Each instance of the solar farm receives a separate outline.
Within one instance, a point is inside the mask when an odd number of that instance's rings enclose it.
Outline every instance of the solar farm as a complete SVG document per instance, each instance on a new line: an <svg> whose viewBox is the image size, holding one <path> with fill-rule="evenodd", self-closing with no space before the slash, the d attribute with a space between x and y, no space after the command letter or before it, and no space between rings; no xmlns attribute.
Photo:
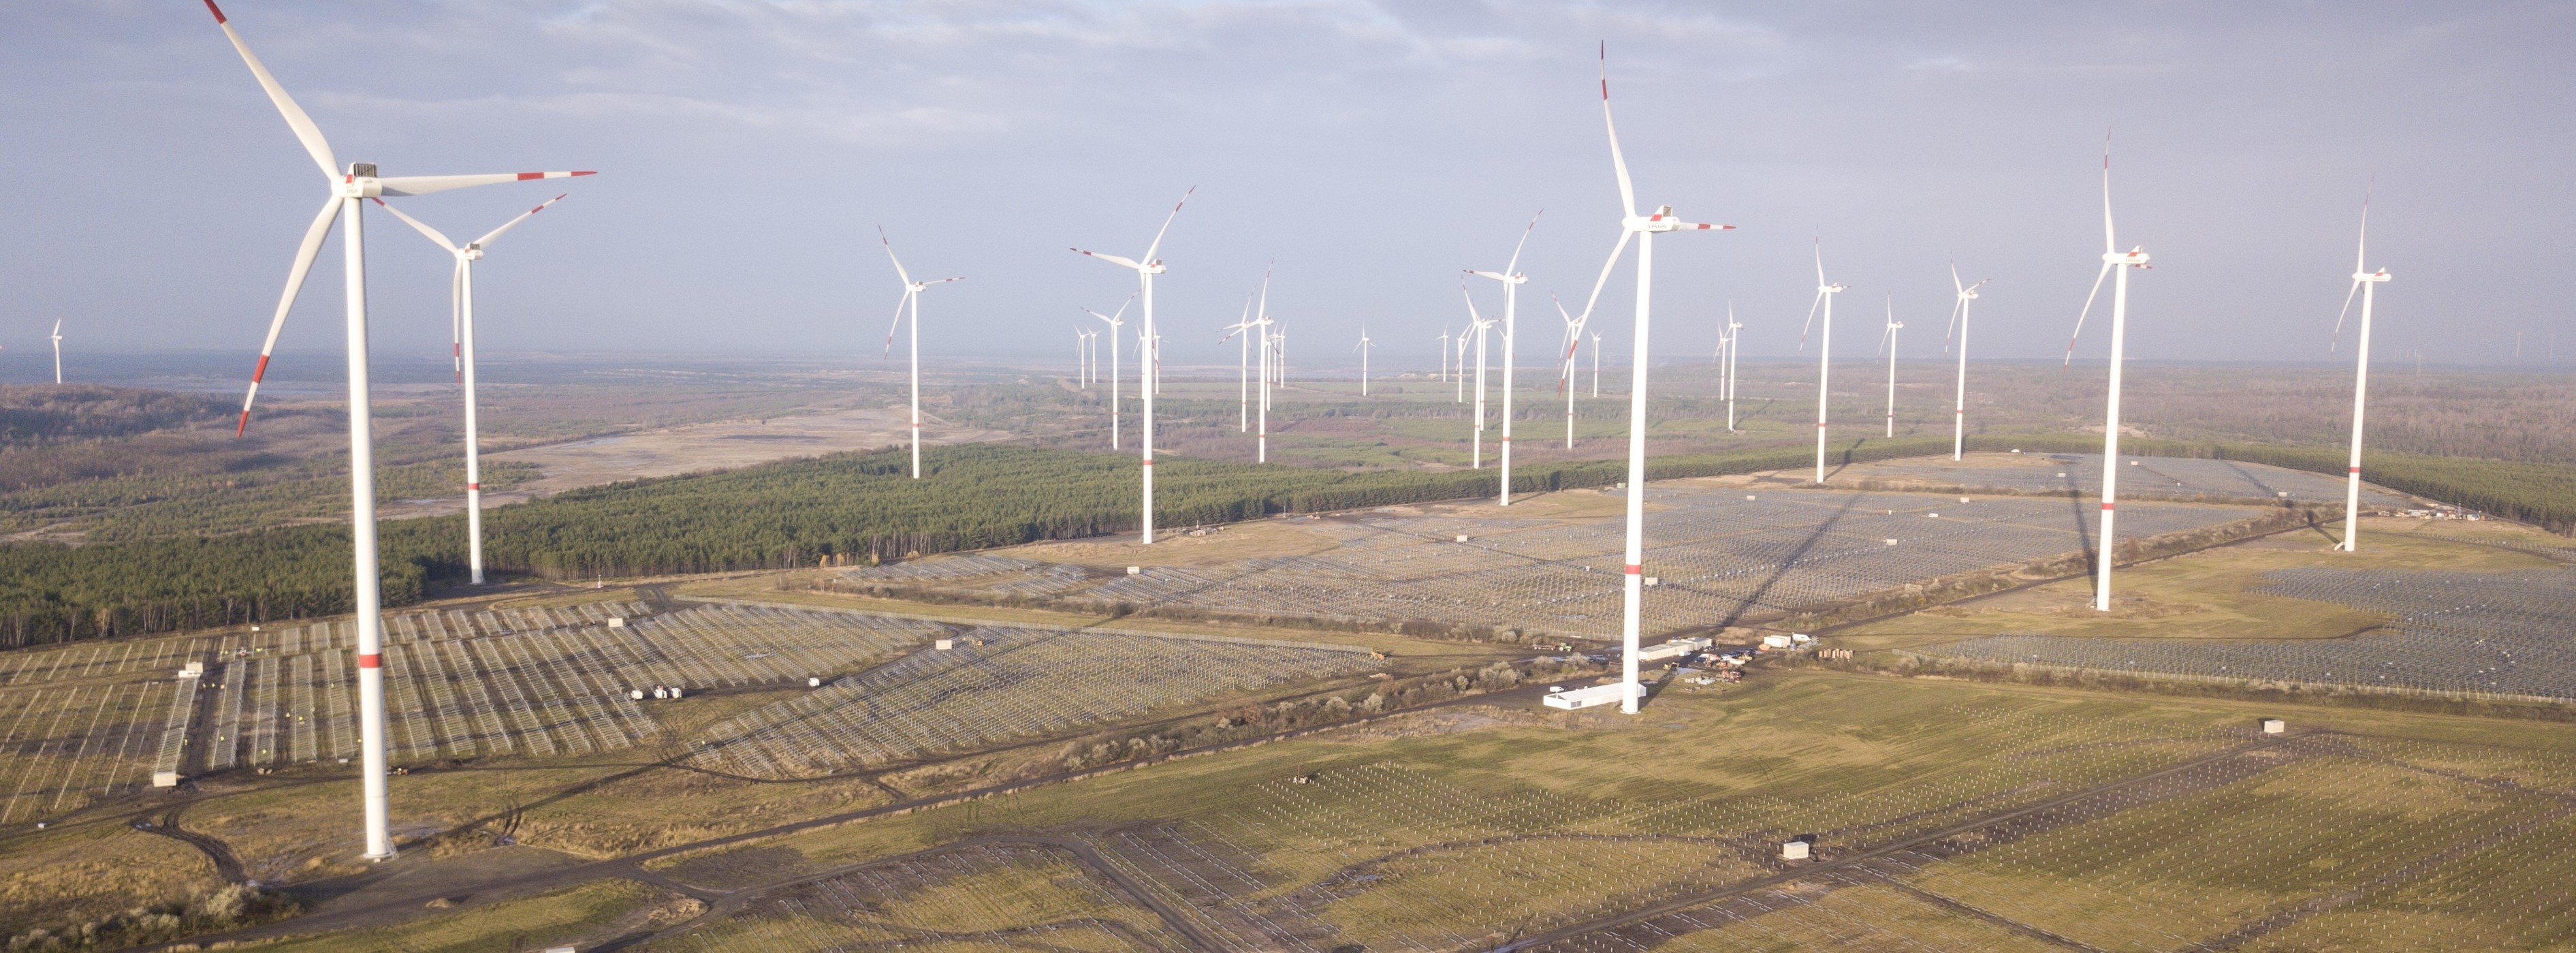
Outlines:
<svg viewBox="0 0 2576 953"><path fill-rule="evenodd" d="M1817 673L1740 702L1675 698L1654 716L1663 727L1619 729L1573 715L1385 744L1314 744L1077 791L1008 796L860 829L781 838L811 860L843 864L776 889L737 891L731 912L647 943L648 950L836 950L901 944L943 949L1020 943L1042 949L1393 950L2167 949L2495 949L2552 946L2576 935L2568 840L2576 835L2576 764L2558 727L2520 745L2408 721L2363 731L2342 720L2267 734L2242 709L2201 705L2150 706L1946 683L1885 683ZM911 851L897 846L930 829L958 845ZM1869 737L1867 768L1834 738ZM1728 724L1724 755L1705 751L1706 731ZM1791 841L1810 846L1807 859L1782 858Z"/></svg>
<svg viewBox="0 0 2576 953"><path fill-rule="evenodd" d="M1424 621L1596 639L1618 636L1621 593L1621 527L1616 517L1515 518L1481 507L1474 513L1432 514L1387 509L1291 522L1323 543L1321 552L1204 564L1088 568L1002 554L980 554L850 570L843 577L856 582L903 580L998 594L1042 595L1078 605L1170 606L1247 616L1373 621ZM1651 484L1647 574L1657 579L1644 608L1647 632L1671 632L1776 618L1947 575L2020 564L2089 547L2090 515L2059 500L2025 496L1939 497L1920 494L1746 488L1707 480ZM2133 538L2208 528L2261 515L2263 510L2201 504L2143 503L2122 509L2122 522Z"/></svg>
<svg viewBox="0 0 2576 953"><path fill-rule="evenodd" d="M1936 459L1904 459L1858 464L1833 481L1867 488L1956 487L1980 492L2098 494L2102 483L2101 454L1987 453L1970 454L1961 462ZM2341 503L2346 493L2345 481L2329 476L2234 460L2126 456L2118 489L2124 499L2187 499L2254 502L2278 500L2317 503ZM2403 507L2412 505L2407 497L2365 484L2361 501L2367 507Z"/></svg>

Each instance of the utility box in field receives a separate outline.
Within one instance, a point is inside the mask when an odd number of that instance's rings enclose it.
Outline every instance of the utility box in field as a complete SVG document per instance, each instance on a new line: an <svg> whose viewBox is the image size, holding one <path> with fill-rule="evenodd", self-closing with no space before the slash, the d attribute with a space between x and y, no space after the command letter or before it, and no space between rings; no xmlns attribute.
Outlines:
<svg viewBox="0 0 2576 953"><path fill-rule="evenodd" d="M1784 841L1781 846L1780 859L1794 861L1810 860L1812 856L1812 841L1806 838L1798 838Z"/></svg>
<svg viewBox="0 0 2576 953"><path fill-rule="evenodd" d="M2283 719L2275 718L2266 718L2261 721L2262 732L2266 734L2283 734L2286 730L2286 724Z"/></svg>
<svg viewBox="0 0 2576 953"><path fill-rule="evenodd" d="M627 621L624 617L613 617L606 619L606 626L610 628L622 628L626 627Z"/></svg>
<svg viewBox="0 0 2576 953"><path fill-rule="evenodd" d="M953 640L944 638L935 640L934 647L936 651L950 651L953 647Z"/></svg>
<svg viewBox="0 0 2576 953"><path fill-rule="evenodd" d="M156 788L169 788L177 786L180 776L174 771L156 771L152 776L152 786Z"/></svg>

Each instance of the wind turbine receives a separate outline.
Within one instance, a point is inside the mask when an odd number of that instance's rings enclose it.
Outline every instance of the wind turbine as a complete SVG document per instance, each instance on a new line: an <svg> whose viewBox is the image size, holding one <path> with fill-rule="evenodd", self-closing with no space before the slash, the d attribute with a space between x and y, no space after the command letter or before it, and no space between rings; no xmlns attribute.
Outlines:
<svg viewBox="0 0 2576 953"><path fill-rule="evenodd" d="M1958 350L1956 400L1954 415L1954 462L1963 459L1964 437L1964 406L1967 352L1967 340L1972 302L1979 297L1977 289L1989 282L1986 278L1972 285L1962 284L1953 259L1951 263L1956 296L1952 323L1956 330ZM1945 348L1950 332L1945 330Z"/></svg>
<svg viewBox="0 0 2576 953"><path fill-rule="evenodd" d="M1892 294L1887 297L1887 316L1880 345L1881 349L1888 358L1886 436L1892 439L1896 385L1896 348L1897 332L1903 328L1904 324L1893 319Z"/></svg>
<svg viewBox="0 0 2576 953"><path fill-rule="evenodd" d="M1590 317L1589 312L1579 317L1567 313L1561 302L1551 293L1551 301L1555 303L1565 324L1563 340L1568 342L1560 361L1560 377L1558 391L1566 395L1566 446L1569 450L1574 448L1575 410L1574 406L1576 386L1572 376L1575 372L1574 349L1580 346L1585 325Z"/></svg>
<svg viewBox="0 0 2576 953"><path fill-rule="evenodd" d="M1725 337L1726 345L1726 362L1723 393L1728 409L1728 428L1730 433L1737 432L1735 402L1738 376L1737 371L1740 348L1740 331L1744 326L1736 319L1730 298L1728 305L1728 323Z"/></svg>
<svg viewBox="0 0 2576 953"><path fill-rule="evenodd" d="M1518 287L1526 283L1526 275L1517 271L1517 260L1543 209L1532 218L1505 269L1500 273L1468 270L1469 274L1497 280L1505 288L1505 307L1502 320L1503 334L1502 432L1500 438L1499 505L1510 506L1511 468L1511 434L1513 411L1514 367L1516 363L1516 300Z"/></svg>
<svg viewBox="0 0 2576 953"><path fill-rule="evenodd" d="M1444 329L1438 339L1440 343L1440 382L1447 382L1449 375L1448 359L1450 334L1447 326L1444 324Z"/></svg>
<svg viewBox="0 0 2576 953"><path fill-rule="evenodd" d="M1143 303L1141 336L1148 338L1153 337L1153 277L1166 271L1156 252L1169 226L1194 190L1194 185L1175 206L1140 261L1074 248L1076 252L1127 268L1137 273L1140 283L1140 295ZM1153 497L1152 464L1154 389L1149 385L1144 389L1141 482L1142 498L1140 542L1150 545L1153 540Z"/></svg>
<svg viewBox="0 0 2576 953"><path fill-rule="evenodd" d="M1640 710L1642 687L1638 679L1642 594L1642 561L1650 317L1654 235L1670 231L1730 229L1734 226L1684 222L1673 217L1670 206L1661 206L1648 215L1638 215L1630 176L1622 155L1611 116L1606 75L1606 42L1601 50L1601 85L1605 124L1622 205L1621 235L1600 274L1584 312L1590 314L1612 272L1632 238L1638 241L1637 284L1635 303L1624 555L1623 616L1623 713L1634 714Z"/></svg>
<svg viewBox="0 0 2576 953"><path fill-rule="evenodd" d="M1110 413L1112 420L1113 451L1120 448L1120 416L1121 412L1119 344L1117 334L1124 324L1122 317L1126 307L1135 300L1136 296L1131 294L1127 300L1122 302L1115 314L1105 315L1084 307L1086 313L1109 324L1110 351L1112 358L1112 372L1109 378L1112 384L1112 399L1110 403Z"/></svg>
<svg viewBox="0 0 2576 953"><path fill-rule="evenodd" d="M561 194L520 214L477 239L459 248L440 232L377 198L375 203L451 253L455 260L451 281L452 324L457 338L452 353L457 362L463 402L470 583L478 586L485 582L480 505L478 408L474 357L473 262L482 258L487 247L501 235L565 197Z"/></svg>
<svg viewBox="0 0 2576 953"><path fill-rule="evenodd" d="M1465 403L1466 383L1465 357L1470 344L1470 332L1475 328L1472 320L1469 328L1460 330L1455 345L1456 394L1455 403Z"/></svg>
<svg viewBox="0 0 2576 953"><path fill-rule="evenodd" d="M1270 272L1266 267L1263 282L1258 293L1258 304L1243 327L1248 336L1257 334L1261 339L1257 358L1259 375L1262 383L1258 394L1256 462L1266 463L1267 413L1271 405L1277 337L1270 330L1274 322L1266 310L1267 287L1270 281Z"/></svg>
<svg viewBox="0 0 2576 953"><path fill-rule="evenodd" d="M1361 336L1354 349L1362 357L1361 380L1361 396L1368 397L1368 367L1369 349L1374 345L1363 327Z"/></svg>
<svg viewBox="0 0 2576 953"><path fill-rule="evenodd" d="M2363 425L2375 285L2389 281L2391 276L2384 268L2374 272L2365 269L2369 193L2366 188L2361 227L2356 254L2356 266L2343 310L2339 315L2336 330L2337 338L2344 318L2349 314L2354 291L2360 294L2362 305L2357 346L2354 406L2349 460L2344 536L2338 547L2347 553L2356 550L2358 501L2361 481L2361 458L2364 429Z"/></svg>
<svg viewBox="0 0 2576 953"><path fill-rule="evenodd" d="M1848 286L1826 282L1821 262L1821 246L1819 237L1815 243L1815 260L1818 279L1817 296L1812 303L1807 325L1802 327L1800 350L1821 306L1823 319L1820 347L1815 475L1814 483L1825 483L1825 459L1827 440L1828 389L1832 308L1833 295L1848 290Z"/></svg>
<svg viewBox="0 0 2576 953"><path fill-rule="evenodd" d="M1470 317L1469 331L1472 335L1476 352L1475 395L1471 433L1472 442L1471 469L1481 469L1482 434L1486 428L1486 404L1487 338L1488 330L1497 321L1483 318L1477 313L1463 279L1461 285L1462 297L1466 302Z"/></svg>
<svg viewBox="0 0 2576 953"><path fill-rule="evenodd" d="M2095 609L2110 612L2112 559L2115 551L2114 524L2120 429L2120 403L2125 337L2125 301L2130 269L2148 267L2149 257L2140 245L2125 253L2116 249L2110 195L2110 145L2107 133L2102 175L2106 249L2101 258L2103 264L2068 345L2066 363L2070 365L2073 346L2105 277L2117 270L2112 307L2112 330L2106 410L2103 486L2098 541Z"/></svg>
<svg viewBox="0 0 2576 953"><path fill-rule="evenodd" d="M63 384L63 378L61 366L61 343L64 339L60 333L62 321L58 319L50 335L54 360L54 382L58 385Z"/></svg>
<svg viewBox="0 0 2576 953"><path fill-rule="evenodd" d="M206 0L209 11L324 176L331 192L301 241L247 394L237 433L245 432L250 408L280 332L305 277L332 225L346 215L343 235L353 542L353 613L357 634L365 858L389 860L395 852L389 829L388 772L382 662L382 626L370 417L364 257L361 222L361 201L386 196L402 197L502 182L590 175L588 171L527 172L477 175L380 177L375 163L338 164L320 130L256 57L212 0Z"/></svg>
<svg viewBox="0 0 2576 953"><path fill-rule="evenodd" d="M886 342L885 355L890 357L891 343L897 329L903 326L908 304L910 315L908 342L909 360L911 477L917 479L921 478L920 392L918 338L918 304L922 291L934 285L962 280L960 276L924 281L912 281L892 250L890 240L880 225L881 241L904 286Z"/></svg>
<svg viewBox="0 0 2576 953"><path fill-rule="evenodd" d="M1239 381L1239 433L1248 433L1250 429L1250 375L1251 359L1250 346L1251 336L1248 332L1256 325L1251 314L1252 296L1248 295L1242 314L1237 323L1225 327L1226 334L1219 340L1238 339Z"/></svg>

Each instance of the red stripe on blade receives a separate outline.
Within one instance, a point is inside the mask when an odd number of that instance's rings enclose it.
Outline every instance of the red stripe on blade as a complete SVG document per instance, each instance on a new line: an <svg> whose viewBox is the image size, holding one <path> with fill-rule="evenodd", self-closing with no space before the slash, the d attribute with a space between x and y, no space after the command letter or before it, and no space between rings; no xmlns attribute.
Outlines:
<svg viewBox="0 0 2576 953"><path fill-rule="evenodd" d="M205 0L205 4L219 24L223 24L228 22L227 18L217 5L211 0Z"/></svg>
<svg viewBox="0 0 2576 953"><path fill-rule="evenodd" d="M516 174L516 178L523 181L527 180L540 179L546 178L546 174L542 172L522 172Z"/></svg>
<svg viewBox="0 0 2576 953"><path fill-rule="evenodd" d="M239 423L237 425L237 437L243 436L246 432L246 428L249 411L246 409L241 412Z"/></svg>
<svg viewBox="0 0 2576 953"><path fill-rule="evenodd" d="M270 355L263 354L257 363L252 382L255 386L263 379L265 368L269 365Z"/></svg>

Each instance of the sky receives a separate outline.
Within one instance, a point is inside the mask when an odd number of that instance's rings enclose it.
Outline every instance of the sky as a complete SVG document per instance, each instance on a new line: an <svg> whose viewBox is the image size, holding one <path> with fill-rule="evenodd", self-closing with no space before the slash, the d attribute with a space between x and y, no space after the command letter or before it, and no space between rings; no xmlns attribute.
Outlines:
<svg viewBox="0 0 2576 953"><path fill-rule="evenodd" d="M1562 334L1551 293L1579 311L1618 233L1618 199L1601 119L1599 43L1639 203L1739 228L1659 240L1651 340L1658 360L1709 354L1731 301L1749 358L1795 355L1815 291L1815 251L1838 283L1835 354L1868 357L1892 307L1902 356L1938 358L1953 302L1949 262L1984 288L1969 345L1978 357L2057 358L2101 263L2101 156L2109 134L2118 240L2154 256L2132 283L2128 355L2145 360L2324 361L2349 280L2364 189L2372 188L2370 264L2395 276L2379 289L2375 355L2463 363L2541 362L2563 335L2562 366L2576 365L2576 323L2562 305L2563 236L2576 221L2576 5L2561 3L1521 3L605 0L453 0L392 4L232 0L231 22L314 117L342 162L373 161L388 175L596 168L572 182L511 183L398 201L451 236L475 236L559 191L571 196L496 244L476 272L485 349L831 356L878 362L900 290L879 227L916 277L965 276L923 296L924 357L1071 358L1075 329L1136 290L1133 275L1068 249L1139 255L1185 189L1196 189L1164 241L1156 312L1171 362L1233 362L1221 335L1267 270L1293 367L1347 365L1364 328L1383 371L1431 367L1439 333L1465 323L1461 269L1500 269L1533 215L1519 315L1523 366L1544 363ZM0 362L39 361L56 318L73 351L257 350L299 236L327 190L206 9L193 0L71 0L0 7ZM387 215L364 219L376 353L433 357L447 350L447 255ZM280 351L314 361L342 346L337 239L309 280ZM1630 353L1633 251L1595 309L1615 363ZM2104 356L2109 326L2097 310L2075 353ZM1476 308L1500 311L1499 286L1476 279Z"/></svg>

